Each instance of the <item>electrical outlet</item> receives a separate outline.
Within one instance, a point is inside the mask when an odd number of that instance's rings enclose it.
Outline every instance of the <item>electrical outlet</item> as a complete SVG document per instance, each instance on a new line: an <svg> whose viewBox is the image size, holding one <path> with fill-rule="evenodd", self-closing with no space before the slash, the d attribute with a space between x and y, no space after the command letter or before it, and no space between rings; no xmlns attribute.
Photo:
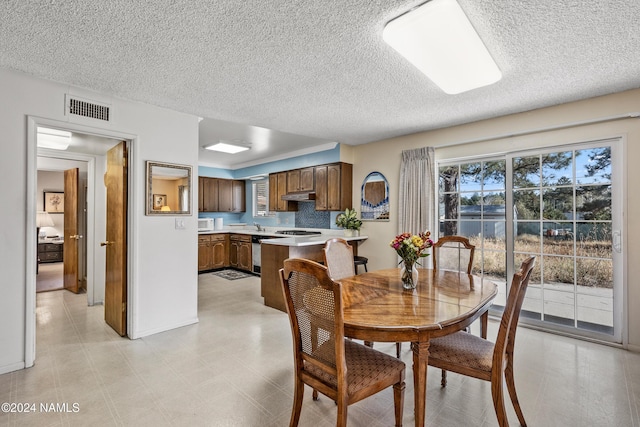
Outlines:
<svg viewBox="0 0 640 427"><path fill-rule="evenodd" d="M176 218L175 221L175 229L186 229L185 220L181 218Z"/></svg>

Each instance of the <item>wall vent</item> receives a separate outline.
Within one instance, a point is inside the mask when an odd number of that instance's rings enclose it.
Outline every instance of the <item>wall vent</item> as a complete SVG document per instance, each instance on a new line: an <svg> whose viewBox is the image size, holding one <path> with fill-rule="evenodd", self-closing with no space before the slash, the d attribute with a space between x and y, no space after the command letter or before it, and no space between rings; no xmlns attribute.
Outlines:
<svg viewBox="0 0 640 427"><path fill-rule="evenodd" d="M110 107L107 105L103 105L76 97L68 96L66 104L66 112L72 115L95 119L106 121L110 121Z"/></svg>

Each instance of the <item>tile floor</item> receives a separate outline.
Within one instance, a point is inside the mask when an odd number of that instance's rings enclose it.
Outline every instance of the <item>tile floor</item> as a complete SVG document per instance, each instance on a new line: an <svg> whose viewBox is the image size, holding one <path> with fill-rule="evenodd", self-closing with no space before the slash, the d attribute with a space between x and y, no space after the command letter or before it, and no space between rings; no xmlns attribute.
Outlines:
<svg viewBox="0 0 640 427"><path fill-rule="evenodd" d="M199 323L194 325L136 340L121 339L104 324L102 306L86 307L86 296L57 291L37 294L37 359L34 367L0 376L0 402L35 403L38 411L29 414L0 413L0 426L279 426L288 426L292 398L292 354L289 324L286 314L264 306L260 298L259 279L254 277L230 281L208 274L199 275ZM529 426L640 426L640 354L520 328L516 348L516 382L522 407ZM430 367L427 394L427 426L497 426L488 383L451 374L444 390L439 385L440 372ZM391 389L349 407L349 427L374 427L394 425ZM326 398L314 403L307 388L300 425L318 427L335 425L335 405ZM408 366L404 413L404 426L414 424L409 345L404 345L403 357ZM39 403L68 404L68 412L40 412ZM394 354L394 344L377 343L375 348ZM514 411L508 406L509 418L513 426L518 424ZM491 322L489 337L495 337L497 322Z"/></svg>

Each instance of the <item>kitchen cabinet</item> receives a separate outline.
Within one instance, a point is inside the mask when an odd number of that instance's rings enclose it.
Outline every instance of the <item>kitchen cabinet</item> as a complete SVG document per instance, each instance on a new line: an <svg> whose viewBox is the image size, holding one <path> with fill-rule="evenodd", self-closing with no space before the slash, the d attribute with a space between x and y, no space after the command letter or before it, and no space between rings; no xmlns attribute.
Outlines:
<svg viewBox="0 0 640 427"><path fill-rule="evenodd" d="M275 173L269 175L269 210L277 212L286 211L297 211L297 202L292 202L281 199L281 196L287 194L287 171L283 172Z"/></svg>
<svg viewBox="0 0 640 427"><path fill-rule="evenodd" d="M252 270L251 235L230 234L229 239L229 265L232 267L251 272Z"/></svg>
<svg viewBox="0 0 640 427"><path fill-rule="evenodd" d="M218 199L219 185L218 183L219 179L207 177L199 177L199 211L204 212L218 212Z"/></svg>
<svg viewBox="0 0 640 427"><path fill-rule="evenodd" d="M317 211L341 211L352 207L352 165L347 163L338 163L334 164L315 166L315 183L316 203L315 207Z"/></svg>
<svg viewBox="0 0 640 427"><path fill-rule="evenodd" d="M310 191L314 191L314 168L312 167L307 168L292 170L287 172L287 192L290 193Z"/></svg>
<svg viewBox="0 0 640 427"><path fill-rule="evenodd" d="M217 178L199 177L199 212L243 212L246 210L245 192L245 182L242 180L233 180Z"/></svg>
<svg viewBox="0 0 640 427"><path fill-rule="evenodd" d="M209 235L198 235L198 272L225 267L229 265L229 251L228 234L213 234Z"/></svg>

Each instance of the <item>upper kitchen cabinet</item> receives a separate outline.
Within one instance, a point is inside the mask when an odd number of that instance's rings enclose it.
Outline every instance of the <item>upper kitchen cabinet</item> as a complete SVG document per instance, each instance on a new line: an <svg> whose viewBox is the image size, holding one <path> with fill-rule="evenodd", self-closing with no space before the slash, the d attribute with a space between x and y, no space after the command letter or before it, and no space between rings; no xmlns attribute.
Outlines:
<svg viewBox="0 0 640 427"><path fill-rule="evenodd" d="M288 172L273 173L269 175L269 210L277 212L284 211L297 211L297 203L284 200L282 200L282 196L287 194L287 178Z"/></svg>
<svg viewBox="0 0 640 427"><path fill-rule="evenodd" d="M245 205L245 185L244 181L238 180L232 180L220 179L219 182L218 196L219 212L243 212L246 210Z"/></svg>
<svg viewBox="0 0 640 427"><path fill-rule="evenodd" d="M204 212L218 212L218 199L219 187L217 178L199 177L198 181L199 185L198 191L199 197L199 211Z"/></svg>
<svg viewBox="0 0 640 427"><path fill-rule="evenodd" d="M245 192L245 182L241 180L234 180L215 178L199 177L199 211L204 212L243 212L246 210Z"/></svg>
<svg viewBox="0 0 640 427"><path fill-rule="evenodd" d="M310 167L308 168L292 170L287 172L287 193L304 192L314 191L314 167Z"/></svg>
<svg viewBox="0 0 640 427"><path fill-rule="evenodd" d="M339 163L335 164L315 166L315 176L316 210L341 211L352 207L352 165L347 163Z"/></svg>

